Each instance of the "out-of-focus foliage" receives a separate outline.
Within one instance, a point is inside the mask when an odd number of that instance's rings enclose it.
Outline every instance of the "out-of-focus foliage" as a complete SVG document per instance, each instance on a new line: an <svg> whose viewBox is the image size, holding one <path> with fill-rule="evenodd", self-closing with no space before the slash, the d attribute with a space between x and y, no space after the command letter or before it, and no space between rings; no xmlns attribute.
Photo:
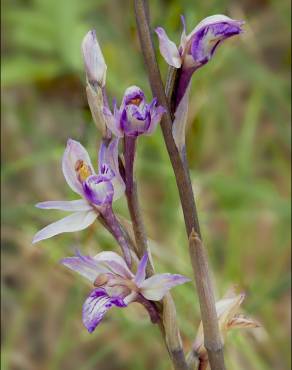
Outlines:
<svg viewBox="0 0 292 370"><path fill-rule="evenodd" d="M35 246L30 245L32 237L39 228L62 215L57 212L45 212L32 207L37 201L74 198L61 175L60 160L68 136L82 141L96 159L96 145L99 140L86 103L80 46L82 38L88 29L95 28L108 64L108 89L110 96L120 98L129 84L138 84L150 94L136 32L132 1L104 0L3 0L2 7L2 264L3 321L2 370L89 370L93 369L112 370L124 369L133 370L169 369L170 364L157 328L151 325L142 308L134 305L124 310L112 310L94 334L89 335L81 324L81 307L89 289L82 279L65 270L58 262L61 257L72 254L76 246L91 254L107 249L118 249L113 240L98 224L81 233L62 235ZM152 0L150 4L153 26L163 25L175 40L179 40L181 28L179 16L185 14L189 31L201 19L217 12L247 21L243 37L227 41L210 63L196 73L193 78L187 142L192 177L205 241L213 267L218 299L233 282L248 293L244 306L248 314L257 317L265 329L231 333L225 346L228 369L249 370L289 369L290 345L290 248L290 107L290 5L288 0L196 1ZM148 233L155 242L151 245L157 271L168 271L192 275L187 252L187 241L175 183L160 130L154 136L139 139L137 166L140 196ZM198 303L192 283L173 290L185 347L189 349L200 319ZM117 211L127 216L125 200L120 200L116 206ZM167 72L163 59L159 57L163 75Z"/></svg>

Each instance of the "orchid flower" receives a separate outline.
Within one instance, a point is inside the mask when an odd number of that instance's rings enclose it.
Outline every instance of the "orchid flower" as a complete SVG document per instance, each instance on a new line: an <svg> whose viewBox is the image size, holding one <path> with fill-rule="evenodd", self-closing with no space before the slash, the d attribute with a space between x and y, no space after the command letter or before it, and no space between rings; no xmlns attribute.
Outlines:
<svg viewBox="0 0 292 370"><path fill-rule="evenodd" d="M126 89L120 108L117 108L116 102L114 102L114 111L113 115L107 108L105 111L108 118L108 126L115 136L120 137L126 136L133 137L137 137L142 134L149 135L153 133L163 114L166 110L161 106L157 106L157 100L155 97L150 104L146 103L145 94L138 86L132 86Z"/></svg>
<svg viewBox="0 0 292 370"><path fill-rule="evenodd" d="M261 326L258 322L253 319L237 313L245 297L244 293L235 296L232 292L231 296L227 296L221 300L216 303L216 309L218 320L219 326L219 330L221 334L223 342L226 336L227 332L231 329L238 328L255 328ZM202 323L200 323L196 338L193 346L193 350L196 354L201 360L206 361L208 357L207 351L204 345L204 336Z"/></svg>
<svg viewBox="0 0 292 370"><path fill-rule="evenodd" d="M102 252L93 257L87 256L82 256L79 252L73 257L64 258L61 263L70 269L77 272L91 282L95 288L93 289L83 305L83 322L89 333L93 332L104 316L109 309L114 306L121 307L125 307L132 302L138 302L142 303L145 301L151 304L151 301L159 301L172 288L191 280L181 275L166 273L154 275L146 279L146 268L148 260L148 253L146 252L140 261L135 276L127 266L123 258L114 252ZM146 303L145 308L149 307Z"/></svg>
<svg viewBox="0 0 292 370"><path fill-rule="evenodd" d="M95 172L88 154L85 148L77 141L69 139L62 160L62 168L65 179L72 190L76 193L81 196L81 199L70 201L48 201L39 203L35 206L42 209L54 209L73 212L72 214L58 221L47 226L38 232L33 239L33 243L49 238L61 233L78 231L86 228L92 224L100 213L103 214L106 209L111 206L112 202L120 197L124 193L125 186L118 169L118 139L112 140L108 146L102 142L99 153L99 169L97 175Z"/></svg>
<svg viewBox="0 0 292 370"><path fill-rule="evenodd" d="M161 54L169 65L181 69L177 86L174 97L175 107L175 119L173 125L173 133L174 139L179 149L183 149L185 138L185 129L188 106L189 84L193 73L199 68L207 63L211 59L219 45L225 40L242 32L243 21L234 20L224 15L214 15L204 19L194 28L190 34L186 35L186 28L184 18L182 16L183 30L179 47L176 46L174 42L169 39L164 29L159 26L156 30L159 40L159 46Z"/></svg>
<svg viewBox="0 0 292 370"><path fill-rule="evenodd" d="M160 106L157 106L157 99L153 99L151 103L147 104L145 100L145 96L142 90L135 86L129 87L126 91L120 109L117 109L115 102L114 107L114 115L110 111L105 90L106 74L107 67L101 49L97 40L95 31L93 30L87 33L82 42L82 51L85 67L87 79L87 96L90 109L95 123L102 132L103 136L106 136L106 128L109 128L117 137L121 137L125 135L138 137L137 136L143 134L148 135L152 133L160 120L162 115L166 110Z"/></svg>

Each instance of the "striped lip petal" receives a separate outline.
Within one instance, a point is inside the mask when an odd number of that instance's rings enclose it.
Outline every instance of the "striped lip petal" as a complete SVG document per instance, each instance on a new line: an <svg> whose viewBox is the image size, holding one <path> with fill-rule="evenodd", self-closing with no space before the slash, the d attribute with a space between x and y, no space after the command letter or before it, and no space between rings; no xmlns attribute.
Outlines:
<svg viewBox="0 0 292 370"><path fill-rule="evenodd" d="M103 266L96 261L93 257L88 256L84 256L78 251L77 250L76 256L63 258L60 262L62 264L73 271L77 272L81 275L86 278L93 283L98 275L101 274L105 274L110 272L110 270L104 266Z"/></svg>
<svg viewBox="0 0 292 370"><path fill-rule="evenodd" d="M121 308L126 306L125 302L124 302L122 297L112 297L108 296L105 290L100 288L98 288L93 290L85 301L83 307L82 313L83 323L87 329L89 333L92 333L103 318L106 313L111 307L116 306Z"/></svg>
<svg viewBox="0 0 292 370"><path fill-rule="evenodd" d="M47 226L38 232L34 237L32 242L35 243L62 233L79 231L84 229L91 225L94 222L98 215L96 211L85 211L81 212L77 212L70 215L62 219Z"/></svg>
<svg viewBox="0 0 292 370"><path fill-rule="evenodd" d="M150 300L157 301L161 300L166 293L172 288L178 285L180 285L190 281L190 279L181 275L175 274L165 273L163 274L157 274L143 281L140 285L140 292L146 299Z"/></svg>
<svg viewBox="0 0 292 370"><path fill-rule="evenodd" d="M82 175L85 176L91 174L91 175L95 174L89 155L85 148L77 141L69 139L63 156L62 163L62 168L64 176L68 184L72 190L82 196L84 195L82 184L76 170L77 165L82 163L85 169Z"/></svg>
<svg viewBox="0 0 292 370"><path fill-rule="evenodd" d="M116 253L114 252L106 251L100 253L93 257L93 258L99 266L108 269L108 271L112 273L120 276L126 279L132 279L134 276L132 272L129 269L126 263L123 258Z"/></svg>

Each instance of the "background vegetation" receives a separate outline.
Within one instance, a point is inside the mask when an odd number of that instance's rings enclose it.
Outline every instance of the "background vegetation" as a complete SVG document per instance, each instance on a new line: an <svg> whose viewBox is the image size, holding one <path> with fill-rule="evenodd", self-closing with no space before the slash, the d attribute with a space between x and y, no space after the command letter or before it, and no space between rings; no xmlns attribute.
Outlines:
<svg viewBox="0 0 292 370"><path fill-rule="evenodd" d="M132 0L2 0L2 7L2 191L2 336L2 370L9 370L127 370L169 369L170 365L157 328L151 325L142 308L134 305L124 310L112 310L95 333L90 336L81 324L81 307L89 289L82 278L74 275L58 264L59 258L72 254L76 246L91 254L117 247L108 233L97 224L83 232L61 235L32 247L31 240L37 230L61 216L60 212L37 210L33 206L37 201L74 198L61 173L60 161L68 136L81 141L96 159L97 132L92 122L86 100L80 43L87 30L95 27L108 65L107 85L110 96L120 100L126 87L134 83L145 89L150 100L150 92L139 47L133 14ZM193 77L189 123L187 139L192 178L205 240L213 266L218 299L233 282L248 294L243 309L263 323L263 329L230 333L226 346L227 369L246 370L290 369L290 363L290 135L290 5L288 0L213 0L200 1L178 0L150 1L153 26L164 26L175 40L179 40L181 29L179 15L185 14L189 31L203 18L211 14L222 13L246 21L245 34L226 43L213 60ZM157 270L182 273L192 277L188 256L183 220L174 179L159 128L153 137L139 139L137 171L141 201L153 252ZM185 347L189 349L200 319L198 301L191 283L173 290ZM127 216L125 201L121 199L116 205L117 211ZM165 77L166 66L160 57L162 71Z"/></svg>

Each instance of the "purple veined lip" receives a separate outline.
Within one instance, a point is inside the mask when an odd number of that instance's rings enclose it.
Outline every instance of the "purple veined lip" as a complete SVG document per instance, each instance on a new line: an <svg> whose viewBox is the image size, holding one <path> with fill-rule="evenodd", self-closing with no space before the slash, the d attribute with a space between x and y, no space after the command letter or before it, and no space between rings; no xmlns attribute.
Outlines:
<svg viewBox="0 0 292 370"><path fill-rule="evenodd" d="M100 206L111 204L112 200L113 200L114 190L113 186L109 178L103 175L93 175L89 176L83 184L84 193L89 202L95 205Z"/></svg>

